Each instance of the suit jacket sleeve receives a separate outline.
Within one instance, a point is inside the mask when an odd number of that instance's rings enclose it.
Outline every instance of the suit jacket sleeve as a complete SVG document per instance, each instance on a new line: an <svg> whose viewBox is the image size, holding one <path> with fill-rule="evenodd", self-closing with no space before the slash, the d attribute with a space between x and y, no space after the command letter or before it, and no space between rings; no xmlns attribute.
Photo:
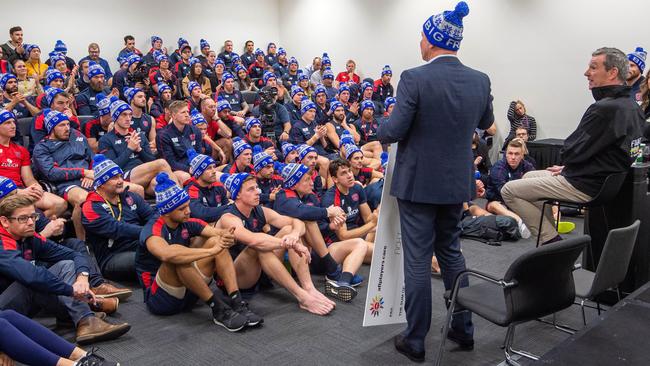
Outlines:
<svg viewBox="0 0 650 366"><path fill-rule="evenodd" d="M417 87L417 83L411 72L407 70L401 73L401 78L397 90L397 101L394 110L386 123L380 124L377 132L378 138L382 143L393 143L404 139L407 135L415 116L417 109L419 97Z"/></svg>

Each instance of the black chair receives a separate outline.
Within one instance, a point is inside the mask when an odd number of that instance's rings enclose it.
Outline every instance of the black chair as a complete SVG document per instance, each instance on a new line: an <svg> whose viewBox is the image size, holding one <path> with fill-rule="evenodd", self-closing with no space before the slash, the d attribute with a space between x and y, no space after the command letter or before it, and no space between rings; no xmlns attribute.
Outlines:
<svg viewBox="0 0 650 366"><path fill-rule="evenodd" d="M23 147L28 148L30 143L31 135L31 128L33 117L25 117L23 118L19 118L16 122L16 128L23 140L17 142L23 145Z"/></svg>
<svg viewBox="0 0 650 366"><path fill-rule="evenodd" d="M618 300L621 301L621 293L618 286L625 279L628 268L635 245L641 221L637 220L632 225L625 227L611 230L608 234L595 273L584 269L579 269L574 272L574 276L576 293L576 297L581 299L579 305L581 306L583 322L586 326L585 303L587 300L596 302L599 315L600 315L600 304L595 298L602 293L609 289L614 288L617 292Z"/></svg>
<svg viewBox="0 0 650 366"><path fill-rule="evenodd" d="M258 92L250 91L242 91L241 93L246 103L252 108L253 105L258 95Z"/></svg>
<svg viewBox="0 0 650 366"><path fill-rule="evenodd" d="M502 280L474 270L466 270L457 277L452 290L444 295L450 301L436 365L441 365L446 338L452 317L458 307L458 312L470 311L493 323L508 328L504 343L506 362L511 365L518 365L512 358L512 353L535 360L539 358L531 353L512 349L516 325L558 312L571 306L575 298L573 272L576 267L575 262L587 243L591 240L587 235L565 240L532 250L522 255L511 264ZM463 288L459 288L462 277L475 277L486 281Z"/></svg>
<svg viewBox="0 0 650 366"><path fill-rule="evenodd" d="M597 195L587 202L576 202L559 200L554 198L545 199L542 208L542 212L540 216L539 227L537 238L536 246L540 246L541 231L545 210L547 205L557 205L559 211L562 206L574 208L578 210L587 209L605 205L615 198L622 186L628 173L626 172L615 173L607 176L600 190ZM605 216L605 224L608 230L607 218ZM556 231L558 228L559 220L556 220Z"/></svg>
<svg viewBox="0 0 650 366"><path fill-rule="evenodd" d="M77 117L79 121L81 131L83 132L85 126L87 122L93 119L98 118L92 115L79 115L81 116L77 116Z"/></svg>

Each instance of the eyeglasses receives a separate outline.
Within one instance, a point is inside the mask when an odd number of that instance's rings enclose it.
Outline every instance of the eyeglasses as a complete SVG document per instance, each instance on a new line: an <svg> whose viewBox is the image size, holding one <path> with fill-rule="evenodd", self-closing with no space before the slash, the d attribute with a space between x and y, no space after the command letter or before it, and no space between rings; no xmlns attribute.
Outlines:
<svg viewBox="0 0 650 366"><path fill-rule="evenodd" d="M34 214L21 216L15 217L6 217L10 220L16 220L18 223L23 224L27 223L30 218L33 222L36 222L39 217L39 214L35 213Z"/></svg>

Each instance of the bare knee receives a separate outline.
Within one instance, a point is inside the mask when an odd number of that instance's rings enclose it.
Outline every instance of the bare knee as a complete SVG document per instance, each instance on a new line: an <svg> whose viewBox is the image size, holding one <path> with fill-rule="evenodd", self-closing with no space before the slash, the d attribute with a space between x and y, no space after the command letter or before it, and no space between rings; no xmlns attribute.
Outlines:
<svg viewBox="0 0 650 366"><path fill-rule="evenodd" d="M154 161L153 160L154 165L154 169L159 172L162 171L171 171L171 168L169 164L163 159L158 159Z"/></svg>

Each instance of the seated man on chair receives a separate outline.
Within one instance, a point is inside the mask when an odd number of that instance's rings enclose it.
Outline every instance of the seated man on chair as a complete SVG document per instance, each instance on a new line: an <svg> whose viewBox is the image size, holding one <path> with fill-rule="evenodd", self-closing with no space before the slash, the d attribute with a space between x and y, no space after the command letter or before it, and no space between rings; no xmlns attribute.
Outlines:
<svg viewBox="0 0 650 366"><path fill-rule="evenodd" d="M237 283L235 268L228 249L234 242L232 227L228 229L217 229L202 220L190 218L189 195L172 181L164 171L156 177L156 204L160 217L150 220L142 231L136 257L136 269L139 280L144 289L144 302L151 313L158 315L171 315L190 310L199 299L209 305L214 323L223 327L232 332L239 331L248 325L253 326L262 322L262 318L250 311L247 304L242 298ZM222 299L222 295L209 287L216 272L223 283L228 293L228 299Z"/></svg>
<svg viewBox="0 0 650 366"><path fill-rule="evenodd" d="M562 239L556 231L550 205L546 212L542 213L542 205L546 199L553 199L584 203L594 198L600 191L608 175L627 172L634 159L630 154L632 142L641 139L645 122L642 112L634 101L629 97L631 88L625 85L629 67L626 55L618 49L604 47L593 52L587 69L584 74L588 80L588 84L596 101L586 111L576 130L565 141L561 153L564 166L554 166L542 171L529 172L522 179L506 183L500 192L505 203L520 216L533 235L539 234L541 243L548 244ZM542 214L544 215L541 229L538 225Z"/></svg>
<svg viewBox="0 0 650 366"><path fill-rule="evenodd" d="M528 161L524 160L525 143L516 137L508 143L504 157L495 163L491 169L486 190L486 197L488 201L486 207L487 211L493 214L509 216L517 220L522 238L526 239L530 237L530 232L520 217L506 206L501 195L501 188L508 182L520 179L527 173L535 169Z"/></svg>
<svg viewBox="0 0 650 366"><path fill-rule="evenodd" d="M318 315L326 315L334 309L335 303L327 298L314 287L309 271L310 253L302 243L301 238L305 233L305 226L300 220L281 215L271 209L261 206L259 202L259 190L254 176L244 173L231 175L222 175L221 180L229 191L234 202L231 206L231 211L223 216L217 225L222 228L235 227L234 232L237 244L229 250L234 258L238 284L242 288L255 288L263 272L286 289L298 300L300 308ZM297 277L298 283L286 269L281 259L287 251L291 266ZM266 234L263 230L267 223L279 230L275 235Z"/></svg>

